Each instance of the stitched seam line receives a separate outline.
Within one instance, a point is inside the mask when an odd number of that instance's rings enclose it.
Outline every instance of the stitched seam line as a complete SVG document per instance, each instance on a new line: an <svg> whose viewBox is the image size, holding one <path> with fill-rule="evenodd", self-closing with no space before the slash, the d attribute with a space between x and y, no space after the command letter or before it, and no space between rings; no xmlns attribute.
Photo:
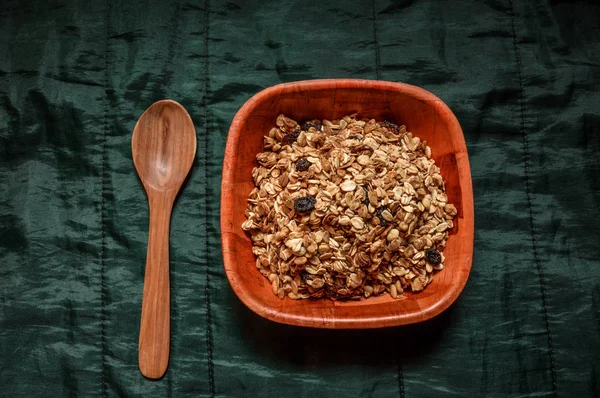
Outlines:
<svg viewBox="0 0 600 398"><path fill-rule="evenodd" d="M208 229L209 224L208 209L208 157L209 135L208 123L209 119L207 101L208 103L209 77L209 21L209 0L205 0L205 28L204 32L205 38L204 49L205 54L204 75L204 97L202 102L204 110L204 136L205 134L204 149L205 202L204 204L206 233L205 234L205 256L206 261L205 280L206 302L206 340L208 367L208 371L209 393L211 397L215 397L215 379L214 374L213 351L212 321L210 289L209 260L209 249Z"/></svg>
<svg viewBox="0 0 600 398"><path fill-rule="evenodd" d="M398 384L399 396L400 398L404 398L405 397L405 393L403 376L403 372L402 365L400 361L400 359L398 359L397 371L398 375Z"/></svg>
<svg viewBox="0 0 600 398"><path fill-rule="evenodd" d="M372 0L373 27L373 31L375 46L375 52L376 74L376 79L379 80L381 79L381 73L380 69L381 63L380 53L380 49L378 37L378 26L376 14L375 0Z"/></svg>
<svg viewBox="0 0 600 398"><path fill-rule="evenodd" d="M534 259L538 273L540 285L543 308L543 312L548 340L548 351L550 359L553 396L557 397L557 377L556 372L552 338L547 306L547 297L544 274L539 254L536 230L533 211L529 169L529 142L525 127L525 104L523 80L523 72L522 61L517 41L514 0L510 0L512 25L513 41L515 50L518 69L518 77L520 88L520 131L522 136L524 152L524 161L525 183L528 207L532 246L534 254Z"/></svg>
<svg viewBox="0 0 600 398"><path fill-rule="evenodd" d="M108 39L110 15L110 0L108 0L105 24L105 45L104 68L104 79L103 83L105 100L104 109L103 135L101 149L101 157L102 161L101 174L101 230L100 263L101 267L100 274L100 281L101 317L100 321L101 343L101 396L105 398L107 394L106 365L106 352L107 344L106 340L105 323L106 316L105 303L106 290L105 281L105 238L106 234L105 227L105 190L106 168L106 147L108 126L108 122L107 118L108 114Z"/></svg>

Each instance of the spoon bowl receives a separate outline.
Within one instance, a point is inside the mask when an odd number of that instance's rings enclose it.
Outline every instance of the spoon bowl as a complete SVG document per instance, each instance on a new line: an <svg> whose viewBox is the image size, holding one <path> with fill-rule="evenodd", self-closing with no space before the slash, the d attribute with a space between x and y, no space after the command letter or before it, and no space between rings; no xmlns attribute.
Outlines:
<svg viewBox="0 0 600 398"><path fill-rule="evenodd" d="M196 138L194 125L189 115L181 105L172 100L162 100L151 105L140 118L134 129L132 139L132 154L135 167L147 194L150 210L150 220L142 306L139 342L139 366L143 375L149 378L156 379L163 376L168 364L170 344L170 292L169 269L169 231L171 214L174 201L193 163L196 149Z"/></svg>
<svg viewBox="0 0 600 398"><path fill-rule="evenodd" d="M132 140L133 161L138 174L146 190L159 190L166 191L174 189L178 191L190 170L196 151L196 140L195 131L192 120L184 108L177 102L170 100L163 100L155 103L148 108L140 118L134 129Z"/></svg>

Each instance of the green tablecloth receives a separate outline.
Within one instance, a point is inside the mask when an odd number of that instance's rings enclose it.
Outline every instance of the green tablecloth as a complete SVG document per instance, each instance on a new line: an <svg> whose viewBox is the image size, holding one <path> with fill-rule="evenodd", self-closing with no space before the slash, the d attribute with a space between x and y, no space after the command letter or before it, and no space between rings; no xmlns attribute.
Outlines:
<svg viewBox="0 0 600 398"><path fill-rule="evenodd" d="M600 395L600 159L600 8L585 1L575 3L511 0L437 2L433 1L163 1L2 1L0 11L0 395L8 397L103 397L124 396L321 397L546 396L579 397ZM263 320L246 309L232 293L223 271L219 234L220 173L229 124L238 108L257 91L280 82L327 77L347 77L401 81L421 86L440 96L456 114L464 130L472 168L475 202L475 248L472 275L460 299L441 316L420 325L372 331L329 331L287 327ZM176 99L186 107L195 123L198 141L197 160L174 210L171 235L172 343L169 371L161 381L146 381L137 368L137 348L148 217L146 198L132 165L130 143L135 121L152 102L164 98Z"/></svg>

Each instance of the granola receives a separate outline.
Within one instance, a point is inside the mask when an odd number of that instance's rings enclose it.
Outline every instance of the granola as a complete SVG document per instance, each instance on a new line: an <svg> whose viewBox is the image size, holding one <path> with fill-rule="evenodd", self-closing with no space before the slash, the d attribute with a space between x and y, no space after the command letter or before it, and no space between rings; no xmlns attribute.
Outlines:
<svg viewBox="0 0 600 398"><path fill-rule="evenodd" d="M401 126L385 121L379 123L372 119L357 119L354 114L338 120L311 120L301 124L281 114L264 140L264 151L257 155L258 166L253 169L254 188L249 196L245 222L241 227L251 236L257 269L271 282L273 294L294 299L327 297L333 299L361 298L388 293L394 298L402 298L404 291L420 292L431 282L435 271L443 269L444 258L443 251L458 209L448 201L440 170L431 157L431 147Z"/></svg>

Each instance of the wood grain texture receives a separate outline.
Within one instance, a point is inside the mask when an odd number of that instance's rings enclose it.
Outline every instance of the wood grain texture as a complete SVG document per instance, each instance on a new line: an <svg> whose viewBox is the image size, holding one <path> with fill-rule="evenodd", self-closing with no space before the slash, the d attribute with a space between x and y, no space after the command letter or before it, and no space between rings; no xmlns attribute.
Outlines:
<svg viewBox="0 0 600 398"><path fill-rule="evenodd" d="M148 197L150 212L150 220L139 341L139 367L144 376L154 379L162 377L168 366L170 343L170 290L169 267L169 232L171 213L175 198L192 165L196 149L196 138L194 126L190 117L183 107L174 101L164 100L152 104L141 117L135 127L132 138L132 151L134 164Z"/></svg>
<svg viewBox="0 0 600 398"><path fill-rule="evenodd" d="M466 145L461 127L453 113L438 97L421 88L405 84L380 81L345 79L327 79L280 84L262 91L249 99L236 115L230 127L223 165L221 208L221 237L225 270L231 286L241 301L258 314L274 321L294 325L324 328L376 328L415 323L434 317L449 307L457 298L465 286L471 268L474 236L473 199L471 176ZM251 241L241 228L249 194L254 186L251 174L252 168L256 166L255 155L262 151L263 137L274 124L278 114L282 113L296 120L338 118L358 111L359 117L383 119L406 125L408 130L428 143L445 179L449 201L459 209L444 252L446 258L444 270L436 274L432 283L423 292L406 294L406 299L395 300L388 295L355 301L307 300L280 299L271 293L271 284L256 270Z"/></svg>

